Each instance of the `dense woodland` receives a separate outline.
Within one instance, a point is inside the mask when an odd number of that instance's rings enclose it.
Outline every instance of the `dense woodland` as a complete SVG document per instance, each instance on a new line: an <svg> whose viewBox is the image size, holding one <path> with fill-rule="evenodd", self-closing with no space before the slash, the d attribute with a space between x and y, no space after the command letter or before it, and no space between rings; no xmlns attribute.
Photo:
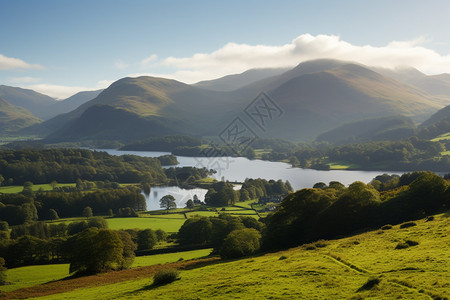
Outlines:
<svg viewBox="0 0 450 300"><path fill-rule="evenodd" d="M156 158L141 157L129 155L117 156L110 155L105 152L92 151L81 149L49 149L45 150L12 150L0 151L0 174L6 184L23 185L27 180L35 184L44 183L48 183L55 181L62 183L72 183L79 179L93 181L103 181L107 180L115 182L126 183L148 182L152 184L165 182L167 178L161 166L161 162Z"/></svg>

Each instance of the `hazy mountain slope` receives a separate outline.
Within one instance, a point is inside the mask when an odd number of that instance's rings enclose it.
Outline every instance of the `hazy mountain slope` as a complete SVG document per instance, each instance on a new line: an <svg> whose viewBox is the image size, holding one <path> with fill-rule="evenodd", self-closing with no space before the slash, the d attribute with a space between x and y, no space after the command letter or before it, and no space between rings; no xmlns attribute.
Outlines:
<svg viewBox="0 0 450 300"><path fill-rule="evenodd" d="M51 132L59 128L63 128L73 133L74 129L67 128L90 107L97 105L109 106L132 113L133 117L145 118L152 121L150 128L143 127L138 130L144 135L148 132L154 135L160 135L155 128L161 125L166 132L177 133L186 133L191 134L195 133L206 134L212 131L215 135L217 125L223 117L224 110L230 97L226 93L204 90L173 80L149 77L140 77L136 78L124 78L114 83L95 98L82 105L70 113L58 116L40 125L38 129L42 132L44 131ZM60 130L50 137L54 138L63 137L66 133ZM99 129L91 126L92 130L88 135L95 136L94 131ZM97 121L109 121L101 119L107 117L103 114ZM72 133L70 136L75 137Z"/></svg>
<svg viewBox="0 0 450 300"><path fill-rule="evenodd" d="M409 137L414 134L415 128L414 124L409 118L401 116L394 116L390 117L387 117L363 120L345 124L318 136L317 140L321 141L325 141L333 143L342 143L379 140L396 140Z"/></svg>
<svg viewBox="0 0 450 300"><path fill-rule="evenodd" d="M80 117L72 121L65 127L57 131L46 138L47 141L56 142L54 141L93 140L97 139L104 140L115 140L128 141L155 136L175 134L177 133L167 128L157 119L146 119L126 110L120 109L105 105L94 105L85 110Z"/></svg>
<svg viewBox="0 0 450 300"><path fill-rule="evenodd" d="M437 137L443 134L450 133L450 105L440 110L434 114L427 120L419 126L419 136L423 138L432 139Z"/></svg>
<svg viewBox="0 0 450 300"><path fill-rule="evenodd" d="M69 112L77 108L81 105L97 97L103 90L97 90L95 91L83 91L76 94L66 99L55 102L49 109L51 109L53 116L57 116L57 115Z"/></svg>
<svg viewBox="0 0 450 300"><path fill-rule="evenodd" d="M25 127L41 122L42 121L27 110L21 107L15 106L11 104L4 99L0 97L0 133L8 133L13 132Z"/></svg>
<svg viewBox="0 0 450 300"><path fill-rule="evenodd" d="M36 92L32 90L15 87L0 85L0 96L6 100L13 105L22 107L28 110L33 114L38 117L44 120L54 116L50 108L57 101L50 97Z"/></svg>
<svg viewBox="0 0 450 300"><path fill-rule="evenodd" d="M371 118L390 116L394 114L407 116L419 120L423 120L441 107L441 106L429 100L430 96L420 90L381 75L359 65L336 61L320 60L302 64L290 71L265 83L265 87L272 87L283 82L275 88L268 90L268 94L275 100L284 112L283 116L279 120L270 123L267 129L268 135L294 139L313 139L318 135L329 130L350 122ZM303 64L307 68L302 68Z"/></svg>
<svg viewBox="0 0 450 300"><path fill-rule="evenodd" d="M217 91L232 91L243 87L249 84L271 77L279 75L289 70L289 68L266 68L262 69L251 69L242 73L238 74L234 74L222 77L217 79L204 81L199 82L193 85L194 86L206 89Z"/></svg>
<svg viewBox="0 0 450 300"><path fill-rule="evenodd" d="M446 105L450 104L450 74L427 75L414 68L403 68L391 70L392 69L375 68L371 68L375 71L383 75L414 86L421 89L431 95L436 96L435 101L438 103Z"/></svg>
<svg viewBox="0 0 450 300"><path fill-rule="evenodd" d="M431 96L421 90L381 75L363 66L347 62L331 60L317 60L303 63L289 71L279 75L264 79L232 92L222 92L207 90L168 79L150 77L124 78L114 83L92 100L87 102L71 112L57 117L37 126L42 131L51 132L67 126L82 115L90 107L96 105L106 105L133 113L135 117L147 118L153 121L158 120L165 129L175 132L194 135L217 136L235 117L240 116L254 130L256 135L301 140L315 139L318 135L344 124L365 119L399 115L410 117L420 122L442 107L431 100ZM261 91L266 91L283 111L282 116L267 121L264 130L260 129L245 116L244 110ZM157 133L152 126L140 130ZM96 136L96 132L90 132L89 136ZM107 121L99 118L98 121Z"/></svg>

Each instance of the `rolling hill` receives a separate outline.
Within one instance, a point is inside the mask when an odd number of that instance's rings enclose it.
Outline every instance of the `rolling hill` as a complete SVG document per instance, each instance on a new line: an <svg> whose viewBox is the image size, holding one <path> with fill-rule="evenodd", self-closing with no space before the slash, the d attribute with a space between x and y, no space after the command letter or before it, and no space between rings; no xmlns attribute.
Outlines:
<svg viewBox="0 0 450 300"><path fill-rule="evenodd" d="M24 108L12 105L0 96L0 133L2 134L14 132L18 130L32 125L41 122L41 120L33 115L33 114Z"/></svg>
<svg viewBox="0 0 450 300"><path fill-rule="evenodd" d="M318 141L325 141L333 143L346 143L383 140L399 140L414 135L416 126L414 124L409 118L401 116L392 116L390 117L385 117L358 121L343 125L320 135L317 138Z"/></svg>
<svg viewBox="0 0 450 300"><path fill-rule="evenodd" d="M349 62L330 60L317 60L302 63L290 70L279 75L268 77L232 91L225 92L209 90L167 79L151 77L125 78L118 80L92 100L85 103L76 109L64 115L60 115L37 126L34 130L43 134L50 134L52 139L63 140L114 138L111 134L104 135L105 128L101 129L97 126L88 126L83 129L83 135L75 134L76 119L80 118L88 108L96 105L108 106L131 113L126 116L129 123L134 118L146 119L151 122L136 131L130 132L129 136L140 136L159 135L157 131L203 136L217 136L237 115L260 137L277 137L294 140L313 140L320 134L347 123L373 118L378 118L396 115L408 117L420 123L442 107L432 96L421 90L382 75L364 66ZM247 117L244 110L261 91L265 91L282 111L281 116L266 121L266 128L260 128ZM103 113L98 119L90 118L93 122L111 124L110 120L103 119L112 116L108 113ZM96 108L102 110L106 108Z"/></svg>
<svg viewBox="0 0 450 300"><path fill-rule="evenodd" d="M0 96L10 103L15 106L23 107L36 116L41 119L46 120L56 115L51 112L50 107L57 102L54 98L38 93L32 90L15 87L0 85Z"/></svg>

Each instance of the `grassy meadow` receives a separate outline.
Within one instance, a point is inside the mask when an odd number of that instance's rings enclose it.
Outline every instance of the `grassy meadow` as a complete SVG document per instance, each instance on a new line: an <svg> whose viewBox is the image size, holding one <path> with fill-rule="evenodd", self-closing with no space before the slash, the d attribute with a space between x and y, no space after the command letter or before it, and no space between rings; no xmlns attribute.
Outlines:
<svg viewBox="0 0 450 300"><path fill-rule="evenodd" d="M45 291L45 285L39 287L42 295L48 294L38 299L215 299L434 299L450 297L450 214L442 214L429 221L424 219L415 221L416 226L402 228L398 225L330 241L320 241L284 251L235 260L221 261L215 260L187 268L181 266L181 279L165 286L152 287L151 271L145 267L142 271L149 270L146 276L129 278L125 274L120 283L120 272L116 272L115 280L104 282L96 286L91 284L75 289L67 287L66 292L50 295L55 288L51 283ZM23 290L22 296L33 295L33 290ZM398 247L406 243L412 244L408 247ZM99 275L89 277L94 281ZM175 260L179 255L172 255ZM184 260L188 256L183 254ZM13 297L15 293L7 295ZM141 260L152 259L148 257ZM135 263L140 265L139 260Z"/></svg>

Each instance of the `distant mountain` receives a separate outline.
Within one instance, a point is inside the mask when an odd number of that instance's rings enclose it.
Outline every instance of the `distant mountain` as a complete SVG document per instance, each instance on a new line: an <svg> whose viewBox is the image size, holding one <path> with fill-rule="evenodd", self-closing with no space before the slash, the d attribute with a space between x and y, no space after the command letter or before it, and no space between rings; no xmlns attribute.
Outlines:
<svg viewBox="0 0 450 300"><path fill-rule="evenodd" d="M213 80L203 81L194 84L194 86L210 90L219 91L233 91L255 82L281 74L289 70L289 68L265 68L263 69L251 69L239 74L230 75Z"/></svg>
<svg viewBox="0 0 450 300"><path fill-rule="evenodd" d="M30 126L37 123L42 121L30 112L24 108L13 105L1 97L0 98L0 133L4 134L7 133L11 133L23 128Z"/></svg>
<svg viewBox="0 0 450 300"><path fill-rule="evenodd" d="M443 134L450 132L450 105L443 108L434 114L428 119L419 126L420 131L419 132L419 136L425 138L431 139Z"/></svg>
<svg viewBox="0 0 450 300"><path fill-rule="evenodd" d="M108 106L130 113L127 117L130 122L132 117L148 121L147 126L136 127L137 132L131 132L128 137L141 134L141 138L160 135L159 130L172 134L179 133L190 134L199 132L203 134L216 134L218 127L222 124L220 120L226 118L223 113L232 98L225 93L205 90L176 81L162 78L146 77L126 78L117 81L101 93L94 99L85 103L70 113L58 116L38 126L40 131L54 132L49 138L56 139L70 139L74 136L75 128L70 128L76 125L78 120L91 106ZM92 126L84 130L84 138L105 138L104 131L99 132L99 127ZM109 123L104 118L111 115L105 114L92 121ZM127 128L123 122L117 124ZM61 128L65 130L54 131Z"/></svg>
<svg viewBox="0 0 450 300"><path fill-rule="evenodd" d="M51 111L50 107L57 102L54 98L41 94L32 90L15 87L0 85L0 96L2 97L10 103L16 106L22 107L26 109L39 118L44 120L49 118L55 116Z"/></svg>
<svg viewBox="0 0 450 300"><path fill-rule="evenodd" d="M399 81L407 83L421 89L431 95L438 96L437 100L447 105L450 104L450 74L427 75L414 68L403 68L391 70L392 69L375 68L371 68L375 71L383 75L393 78Z"/></svg>
<svg viewBox="0 0 450 300"><path fill-rule="evenodd" d="M346 143L371 141L388 140L397 140L406 138L415 134L415 125L409 118L401 116L392 116L390 117L385 117L358 121L346 124L322 134L317 137L317 141L324 141L341 144Z"/></svg>
<svg viewBox="0 0 450 300"><path fill-rule="evenodd" d="M57 101L48 109L51 109L52 117L56 116L60 114L67 113L77 108L81 105L97 97L103 90L98 90L94 91L83 91L76 94L66 99Z"/></svg>
<svg viewBox="0 0 450 300"><path fill-rule="evenodd" d="M175 134L176 132L169 129L158 119L144 118L131 112L122 109L118 109L107 105L95 105L86 109L79 118L72 121L69 125L58 130L46 138L47 140L55 142L64 141L77 141L98 139L99 140L112 140L131 141L154 136L159 136Z"/></svg>
<svg viewBox="0 0 450 300"><path fill-rule="evenodd" d="M41 132L52 133L52 139L89 139L113 138L112 133L106 133L105 127L93 126L83 127L79 118L87 118L84 114L90 107L97 106L97 112L102 112L97 119L90 113L91 121L103 124L110 124L114 114L105 112L105 106L131 113L120 119L124 128L136 130L127 134L121 132L121 137L141 136L161 135L158 131L201 136L217 136L238 115L259 137L273 137L297 140L314 140L318 135L347 123L369 119L398 115L411 118L420 123L442 107L433 97L419 89L379 74L362 65L349 62L330 60L316 60L302 63L296 67L279 75L263 79L236 90L228 92L212 91L168 79L151 77L125 78L117 81L102 92L94 99L83 104L71 112L56 117L36 126ZM260 128L244 114L244 110L260 92L266 92L283 112L281 116L265 121L265 128ZM141 123L142 127L128 127L123 122L124 118L136 125ZM142 120L148 121L144 127ZM83 133L78 135L77 129ZM140 121L132 120L138 117Z"/></svg>
<svg viewBox="0 0 450 300"><path fill-rule="evenodd" d="M291 70L278 76L263 80L242 88L239 92L249 95L254 94L258 91L266 91L285 113L278 121L269 124L266 131L268 135L296 140L303 139L315 139L317 135L321 134L346 123L372 118L376 118L394 115L401 115L412 118L416 121L422 121L443 106L434 102L431 96L421 90L381 75L364 66L355 63L332 60L316 60L303 63Z"/></svg>

